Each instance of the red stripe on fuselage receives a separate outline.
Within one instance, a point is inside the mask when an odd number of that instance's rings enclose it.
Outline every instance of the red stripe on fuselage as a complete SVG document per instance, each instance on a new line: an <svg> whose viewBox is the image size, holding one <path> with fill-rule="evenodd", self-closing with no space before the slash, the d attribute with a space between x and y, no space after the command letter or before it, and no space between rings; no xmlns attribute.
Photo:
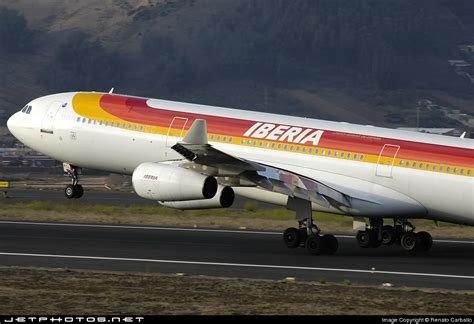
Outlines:
<svg viewBox="0 0 474 324"><path fill-rule="evenodd" d="M322 148L355 152L366 154L379 155L385 144L401 146L396 158L409 160L424 161L430 163L456 165L466 167L474 167L474 150L433 144L387 138L324 130L324 134L321 138L318 147ZM181 112L155 108L148 106L147 99L127 96L105 94L100 101L101 108L113 115L129 122L152 126L169 127L174 117L188 118L185 128L186 130L190 128L195 119L206 119L209 133L225 136L235 136L242 137L245 132L256 123L261 121L255 121L207 115L196 113ZM286 141L273 141L277 143L294 144ZM305 146L312 147L311 143L307 142ZM254 140L260 140L249 137L248 138Z"/></svg>

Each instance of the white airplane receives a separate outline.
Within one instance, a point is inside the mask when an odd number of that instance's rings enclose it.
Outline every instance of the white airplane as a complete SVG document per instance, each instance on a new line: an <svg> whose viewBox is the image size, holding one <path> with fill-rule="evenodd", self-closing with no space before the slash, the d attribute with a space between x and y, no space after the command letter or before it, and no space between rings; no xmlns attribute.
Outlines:
<svg viewBox="0 0 474 324"><path fill-rule="evenodd" d="M79 198L84 194L78 178L80 167L131 175L136 194L144 198L156 200L162 205L179 209L224 208L232 205L235 193L252 199L284 206L295 212L298 226L286 229L282 237L289 248L304 247L312 254L333 254L339 246L334 235L322 235L312 216L312 210L352 216L360 247L375 247L399 243L407 251L429 250L433 243L428 232L416 232L409 219L428 219L474 226L474 140L295 117L127 96L110 93L76 92L51 95L33 100L9 119L7 124L11 133L27 146L62 162L73 183L65 188L66 198ZM393 225L384 225L383 219L393 219Z"/></svg>

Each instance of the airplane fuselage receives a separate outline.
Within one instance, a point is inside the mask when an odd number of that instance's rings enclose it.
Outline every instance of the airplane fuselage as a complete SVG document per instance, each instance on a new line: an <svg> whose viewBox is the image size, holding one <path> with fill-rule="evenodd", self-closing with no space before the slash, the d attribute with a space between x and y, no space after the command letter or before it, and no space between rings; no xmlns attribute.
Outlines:
<svg viewBox="0 0 474 324"><path fill-rule="evenodd" d="M79 92L53 95L36 99L29 104L32 108L30 113L18 112L8 121L8 127L17 138L31 148L53 158L76 166L131 175L140 163L179 160L183 157L170 148L183 137L196 119L204 119L207 123L209 144L228 154L285 170L320 181L357 198L361 202L345 212L313 205L313 209L359 216L425 218L456 223L474 225L474 140L411 132L375 127L256 112L93 92ZM279 203L280 198L260 190L254 191L244 188L235 191L255 199Z"/></svg>

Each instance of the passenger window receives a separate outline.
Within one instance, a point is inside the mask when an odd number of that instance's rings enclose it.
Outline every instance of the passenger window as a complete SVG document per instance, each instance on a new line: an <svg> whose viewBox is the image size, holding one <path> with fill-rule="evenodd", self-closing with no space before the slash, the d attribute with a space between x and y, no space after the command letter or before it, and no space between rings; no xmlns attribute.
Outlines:
<svg viewBox="0 0 474 324"><path fill-rule="evenodd" d="M25 113L28 107L26 104L22 109L21 112L24 113Z"/></svg>
<svg viewBox="0 0 474 324"><path fill-rule="evenodd" d="M356 160L358 156L358 154L354 154L354 160Z"/></svg>
<svg viewBox="0 0 474 324"><path fill-rule="evenodd" d="M468 170L467 173L467 175L471 175L471 170Z"/></svg>
<svg viewBox="0 0 474 324"><path fill-rule="evenodd" d="M77 117L76 122L80 122L81 118L82 117Z"/></svg>
<svg viewBox="0 0 474 324"><path fill-rule="evenodd" d="M364 160L364 155L361 155L360 158L360 160Z"/></svg>
<svg viewBox="0 0 474 324"><path fill-rule="evenodd" d="M86 122L86 118L83 118L82 121L82 123L85 123Z"/></svg>
<svg viewBox="0 0 474 324"><path fill-rule="evenodd" d="M422 169L423 167L423 163L420 163L419 168Z"/></svg>
<svg viewBox="0 0 474 324"><path fill-rule="evenodd" d="M311 154L312 152L312 148L309 148L308 153Z"/></svg>
<svg viewBox="0 0 474 324"><path fill-rule="evenodd" d="M416 167L417 165L417 163L415 162L413 162L412 167Z"/></svg>

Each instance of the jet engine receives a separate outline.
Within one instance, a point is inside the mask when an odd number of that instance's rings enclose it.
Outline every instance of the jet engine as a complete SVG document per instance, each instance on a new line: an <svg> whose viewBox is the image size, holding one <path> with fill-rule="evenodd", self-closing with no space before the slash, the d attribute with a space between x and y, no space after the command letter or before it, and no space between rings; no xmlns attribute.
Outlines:
<svg viewBox="0 0 474 324"><path fill-rule="evenodd" d="M227 187L219 185L218 190L216 194L213 198L209 199L194 200L184 201L160 201L159 203L163 206L171 208L183 210L196 209L224 208L228 208L233 204L235 197L234 191L231 187Z"/></svg>
<svg viewBox="0 0 474 324"><path fill-rule="evenodd" d="M161 201L183 201L207 199L213 198L216 194L218 187L217 181L214 177L206 176L190 170L175 166L158 163L148 162L139 165L134 171L132 177L132 182L135 192L141 197Z"/></svg>

